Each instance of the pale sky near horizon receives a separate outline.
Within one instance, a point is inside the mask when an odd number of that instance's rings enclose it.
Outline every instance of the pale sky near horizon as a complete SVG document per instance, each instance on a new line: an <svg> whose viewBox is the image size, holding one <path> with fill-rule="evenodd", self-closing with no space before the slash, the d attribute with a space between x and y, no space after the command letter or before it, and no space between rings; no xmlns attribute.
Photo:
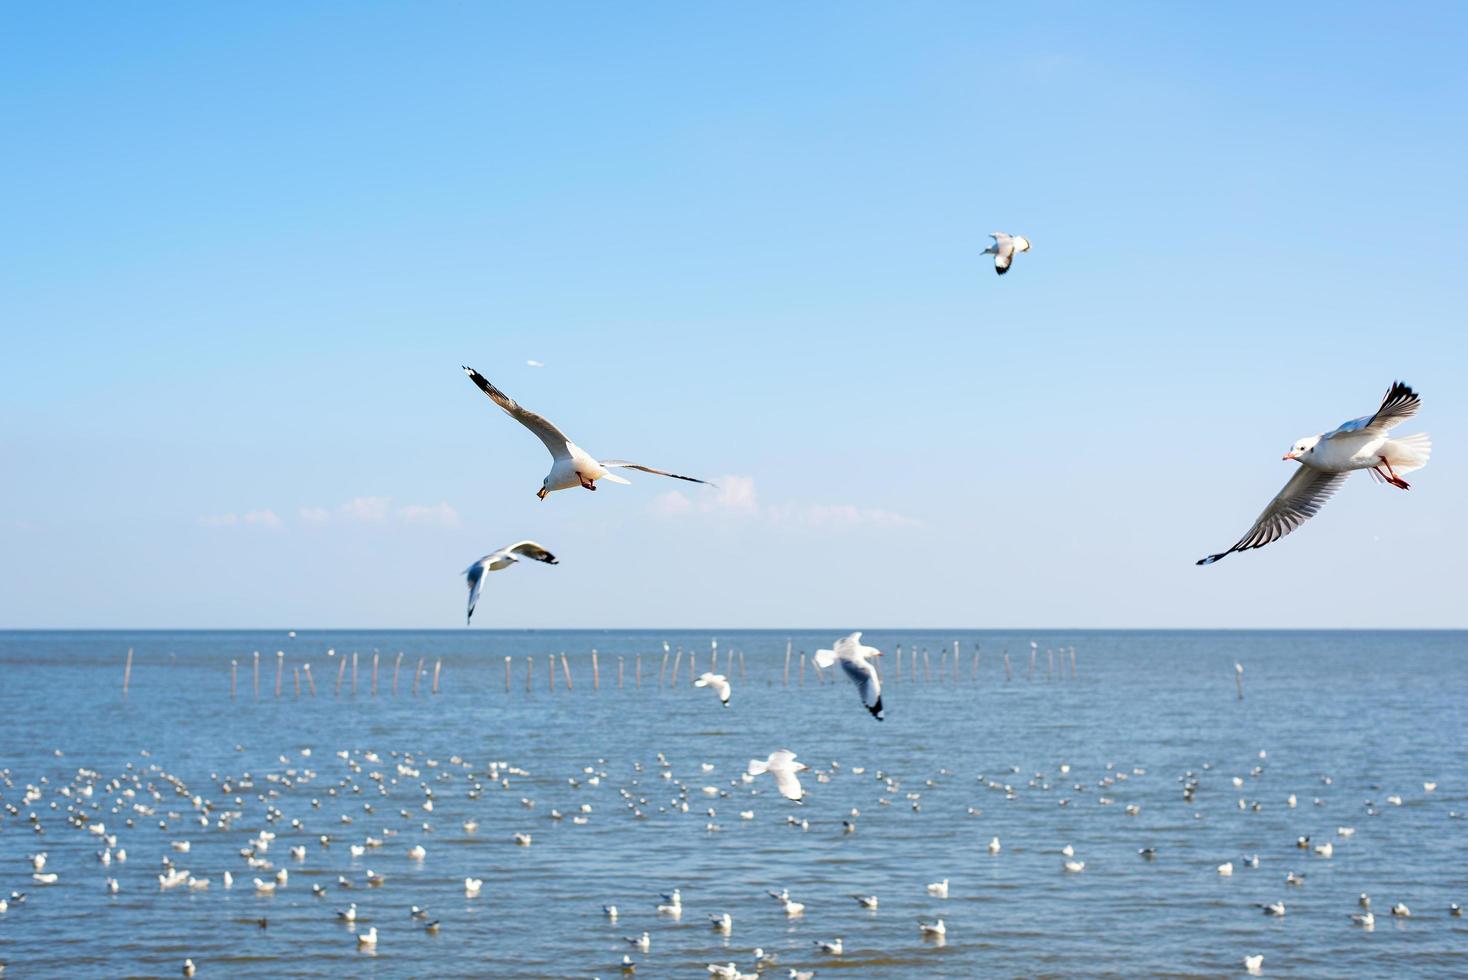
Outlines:
<svg viewBox="0 0 1468 980"><path fill-rule="evenodd" d="M1459 5L503 4L157 3L11 6L0 29L0 210L0 627L459 627L464 621L463 567L502 543L534 537L563 559L493 574L474 621L482 627L1409 627L1468 627L1463 597L1465 366L1468 10ZM1425 411L1402 432L1431 431L1436 454L1405 494L1356 475L1318 517L1285 540L1202 569L1193 562L1234 542L1292 472L1280 456L1295 439L1371 412L1396 377L1423 392ZM634 484L534 498L550 457L462 376L468 363L593 452L718 479L719 491L630 472ZM1002 280L981 251L1001 228L1035 243Z"/></svg>

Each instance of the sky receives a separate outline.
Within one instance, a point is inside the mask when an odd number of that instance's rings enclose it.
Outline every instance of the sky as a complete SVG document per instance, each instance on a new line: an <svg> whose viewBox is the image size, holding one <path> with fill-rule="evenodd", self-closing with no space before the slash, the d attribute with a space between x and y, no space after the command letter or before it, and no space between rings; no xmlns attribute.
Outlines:
<svg viewBox="0 0 1468 980"><path fill-rule="evenodd" d="M11 5L0 41L0 628L462 627L467 564L504 543L532 537L562 559L494 573L475 617L481 627L1468 627L1462 584L1468 197L1468 10L1457 4L600 4L97 3ZM1406 494L1356 475L1314 521L1281 542L1200 569L1193 562L1236 541L1291 473L1281 456L1296 439L1370 412L1398 377L1420 390L1436 453ZM716 479L717 490L632 472L633 484L534 498L550 457L463 377L468 363L593 452ZM1002 279L982 251L996 229L1034 242Z"/></svg>

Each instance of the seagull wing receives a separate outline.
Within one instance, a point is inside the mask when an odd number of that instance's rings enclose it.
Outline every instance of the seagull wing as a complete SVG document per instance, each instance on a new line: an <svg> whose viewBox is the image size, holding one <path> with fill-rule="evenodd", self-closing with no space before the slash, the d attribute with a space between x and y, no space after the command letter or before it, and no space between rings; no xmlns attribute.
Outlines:
<svg viewBox="0 0 1468 980"><path fill-rule="evenodd" d="M801 786L795 768L786 766L782 766L769 770L775 779L777 788L782 795L788 799L795 801L801 800L803 796L803 790Z"/></svg>
<svg viewBox="0 0 1468 980"><path fill-rule="evenodd" d="M1006 241L998 245L998 250L995 257L995 266L996 274L1003 275L1009 270L1013 256L1013 247L1010 242Z"/></svg>
<svg viewBox="0 0 1468 980"><path fill-rule="evenodd" d="M465 574L467 579L469 591L466 624L472 620L472 616L481 594L484 579L487 573L487 559L481 559L466 570Z"/></svg>
<svg viewBox="0 0 1468 980"><path fill-rule="evenodd" d="M863 703L871 714L878 720L883 720L880 682L873 667L862 658L842 658L839 663L847 676L857 687Z"/></svg>
<svg viewBox="0 0 1468 980"><path fill-rule="evenodd" d="M1355 419L1344 423L1328 434L1326 438L1342 434L1360 431L1384 433L1400 424L1417 413L1421 404L1421 399L1408 385L1395 381L1393 385L1386 393L1378 410L1374 415Z"/></svg>
<svg viewBox="0 0 1468 980"><path fill-rule="evenodd" d="M525 409L472 368L464 366L463 370L477 386L508 414L532 431L543 442L555 459L571 459L568 438L553 424L543 417Z"/></svg>
<svg viewBox="0 0 1468 980"><path fill-rule="evenodd" d="M1260 515L1247 533L1228 550L1207 557L1198 561L1199 565L1211 564L1234 552L1262 547L1289 534L1318 512L1324 504L1339 488L1349 474L1321 472L1302 465Z"/></svg>
<svg viewBox="0 0 1468 980"><path fill-rule="evenodd" d="M606 460L601 462L602 467L616 467L629 468L657 475L714 486L710 481L677 474L622 460Z"/></svg>
<svg viewBox="0 0 1468 980"><path fill-rule="evenodd" d="M534 560L549 564L558 564L558 561L553 554L535 541L525 540L506 547L503 551L513 554L518 554Z"/></svg>

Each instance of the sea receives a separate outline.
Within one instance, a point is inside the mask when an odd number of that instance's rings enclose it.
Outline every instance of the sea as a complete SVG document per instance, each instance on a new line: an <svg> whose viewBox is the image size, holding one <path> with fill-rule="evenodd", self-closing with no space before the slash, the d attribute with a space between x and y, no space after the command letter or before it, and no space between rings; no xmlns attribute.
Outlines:
<svg viewBox="0 0 1468 980"><path fill-rule="evenodd" d="M1308 977L1468 976L1468 920L1450 913L1468 900L1468 637L1462 632L1263 632L865 630L861 642L881 650L884 720L874 719L844 675L814 669L812 656L855 626L820 630L0 632L0 960L6 977L178 977L190 959L201 977L709 977L709 963L774 978L811 970L816 977L1213 977L1246 973L1245 957L1261 956L1260 975ZM806 765L800 803L781 797L769 776L745 777L748 762L785 748ZM712 667L731 681L730 704L690 681ZM1373 929L1353 923L1364 893L1376 917ZM35 880L32 857L44 851L54 884ZM794 916L770 893L784 891L804 909ZM677 888L681 915L658 912ZM185 883L163 888L170 865ZM919 931L941 918L941 939ZM841 938L839 956L817 946Z"/></svg>

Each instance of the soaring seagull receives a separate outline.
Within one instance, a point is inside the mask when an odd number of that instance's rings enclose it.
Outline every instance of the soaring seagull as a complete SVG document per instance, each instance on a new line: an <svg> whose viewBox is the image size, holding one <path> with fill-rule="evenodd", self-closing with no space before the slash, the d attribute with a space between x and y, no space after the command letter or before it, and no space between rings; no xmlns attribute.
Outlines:
<svg viewBox="0 0 1468 980"><path fill-rule="evenodd" d="M580 486L594 492L596 481L602 479L624 484L631 482L609 472L608 467L630 468L657 475L704 484L708 481L664 471L622 460L598 461L572 442L553 424L542 416L523 408L472 368L464 366L463 370L476 385L509 415L527 428L543 442L553 457L553 465L536 496L543 500L551 492Z"/></svg>
<svg viewBox="0 0 1468 980"><path fill-rule="evenodd" d="M821 668L828 668L838 662L848 678L856 685L863 703L871 714L879 721L883 720L883 710L880 680L870 659L881 655L881 651L875 648L864 646L860 643L861 632L857 631L836 641L834 650L816 650L813 661Z"/></svg>
<svg viewBox="0 0 1468 980"><path fill-rule="evenodd" d="M985 250L983 254L993 254L995 258L995 270L997 275L1004 275L1009 269L1014 255L1020 252L1030 251L1031 245L1028 239L1022 236L1012 236L1003 232L994 232L989 235L995 242Z"/></svg>
<svg viewBox="0 0 1468 980"><path fill-rule="evenodd" d="M1368 470L1374 479L1406 491L1411 487L1401 476L1426 466L1432 447L1426 432L1393 440L1387 433L1418 412L1422 399L1406 384L1396 381L1388 390L1375 414L1346 422L1329 432L1302 438L1282 458L1302 464L1245 535L1229 549L1197 561L1198 566L1211 564L1234 552L1262 547L1287 535L1315 515L1354 470Z"/></svg>
<svg viewBox="0 0 1468 980"><path fill-rule="evenodd" d="M504 569L518 562L520 556L555 566L559 562L552 553L534 541L526 540L505 547L480 558L465 570L469 590L466 623L470 621L480 596L487 573Z"/></svg>

